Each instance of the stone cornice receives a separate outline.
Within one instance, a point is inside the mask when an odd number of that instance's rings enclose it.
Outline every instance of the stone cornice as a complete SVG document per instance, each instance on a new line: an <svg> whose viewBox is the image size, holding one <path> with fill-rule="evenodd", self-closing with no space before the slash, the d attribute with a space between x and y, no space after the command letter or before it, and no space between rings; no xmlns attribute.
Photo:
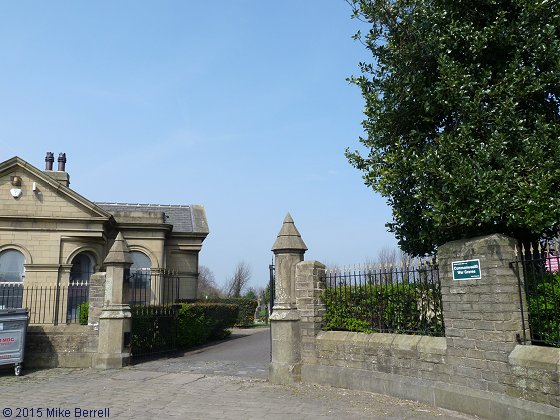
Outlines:
<svg viewBox="0 0 560 420"><path fill-rule="evenodd" d="M98 217L94 216L90 217L60 217L38 216L30 216L26 215L10 216L0 215L0 221L3 220L33 221L50 222L56 223L72 221L77 222L96 222L103 223L107 222L107 219L103 217Z"/></svg>
<svg viewBox="0 0 560 420"><path fill-rule="evenodd" d="M27 272L57 272L61 266L60 264L26 264L24 265L26 273Z"/></svg>
<svg viewBox="0 0 560 420"><path fill-rule="evenodd" d="M167 232L172 230L172 225L160 223L161 224L149 223L116 223L116 229L120 231L125 230L158 230L163 232Z"/></svg>

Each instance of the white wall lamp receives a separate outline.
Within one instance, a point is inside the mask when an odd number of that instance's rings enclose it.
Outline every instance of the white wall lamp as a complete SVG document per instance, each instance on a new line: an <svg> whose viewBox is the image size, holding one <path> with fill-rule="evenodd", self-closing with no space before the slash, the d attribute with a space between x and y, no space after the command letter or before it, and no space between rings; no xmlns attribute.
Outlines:
<svg viewBox="0 0 560 420"><path fill-rule="evenodd" d="M14 199L15 198L19 198L22 194L22 190L19 188L13 188L9 190L11 191L10 192Z"/></svg>

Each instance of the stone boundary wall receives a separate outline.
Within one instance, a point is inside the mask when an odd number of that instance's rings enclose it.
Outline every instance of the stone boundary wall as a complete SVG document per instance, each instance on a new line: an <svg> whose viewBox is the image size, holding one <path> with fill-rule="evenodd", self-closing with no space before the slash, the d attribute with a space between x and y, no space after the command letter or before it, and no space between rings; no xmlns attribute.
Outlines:
<svg viewBox="0 0 560 420"><path fill-rule="evenodd" d="M448 357L447 338L378 333L374 334L332 331L318 333L315 339L315 352L307 352L302 359L301 381L345 388L375 392L418 401L487 418L506 419L557 419L560 404L558 374L560 366L559 349L543 347L517 345L509 356L508 374L491 370L492 363L488 365L484 375L494 378L499 377L501 382L487 382L501 384L507 388L507 393L490 392L486 389L478 389L458 384L456 378L461 378L460 371L447 361Z"/></svg>
<svg viewBox="0 0 560 420"><path fill-rule="evenodd" d="M33 325L28 327L26 338L26 345L24 357L24 368L49 368L58 367L89 368L93 366L93 358L97 354L98 348L99 331L90 326L73 324L69 325Z"/></svg>
<svg viewBox="0 0 560 420"><path fill-rule="evenodd" d="M521 343L522 337L527 336L526 303L518 288L518 282L523 282L523 274L515 271L515 240L499 234L451 242L440 247L438 253L444 319L446 337L433 337L375 333L322 332L325 310L321 297L325 289L325 266L318 261L303 261L296 263L294 271L288 270L282 277L282 290L276 285L276 292L293 289L295 297L295 307L284 309L280 316L271 317L272 343L271 381L277 383L301 381L376 392L425 402L446 408L493 419L560 419L560 349ZM466 280L453 278L452 262L479 260L480 276ZM291 249L274 249L277 260ZM292 236L299 235L294 226Z"/></svg>

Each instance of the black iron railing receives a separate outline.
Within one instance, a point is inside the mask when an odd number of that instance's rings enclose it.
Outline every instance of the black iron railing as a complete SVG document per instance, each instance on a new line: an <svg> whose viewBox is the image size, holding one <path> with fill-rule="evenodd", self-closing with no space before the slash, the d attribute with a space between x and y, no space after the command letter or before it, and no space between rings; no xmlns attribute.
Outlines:
<svg viewBox="0 0 560 420"><path fill-rule="evenodd" d="M325 329L370 332L381 332L441 336L445 336L438 266L421 261L413 261L393 266L367 266L327 270L325 280L327 287L324 296L326 308L326 324Z"/></svg>
<svg viewBox="0 0 560 420"><path fill-rule="evenodd" d="M128 279L128 303L132 305L170 305L174 303L179 299L180 285L180 277L175 273L165 270L140 269L131 273Z"/></svg>
<svg viewBox="0 0 560 420"><path fill-rule="evenodd" d="M518 274L520 295L525 301L526 313L523 314L523 320L527 319L529 324L530 340L531 344L560 347L560 254L557 242L552 247L548 244L533 245L522 247L517 253L517 257L513 264ZM529 342L528 337L522 337L522 342Z"/></svg>
<svg viewBox="0 0 560 420"><path fill-rule="evenodd" d="M164 270L154 270L144 269L133 272L128 280L129 300L132 316L131 347L131 355L137 360L137 358L161 353L171 352L177 349L178 313L179 305L175 304L179 300L180 284L180 276L172 272Z"/></svg>
<svg viewBox="0 0 560 420"><path fill-rule="evenodd" d="M26 286L20 282L9 283L5 282L0 284L0 309L13 308L28 308L30 324L46 324L75 323L80 322L80 314L82 311L82 319L84 319L83 311L86 311L85 318L87 323L87 307L82 305L88 301L88 283L84 282L75 282L67 286L39 285Z"/></svg>

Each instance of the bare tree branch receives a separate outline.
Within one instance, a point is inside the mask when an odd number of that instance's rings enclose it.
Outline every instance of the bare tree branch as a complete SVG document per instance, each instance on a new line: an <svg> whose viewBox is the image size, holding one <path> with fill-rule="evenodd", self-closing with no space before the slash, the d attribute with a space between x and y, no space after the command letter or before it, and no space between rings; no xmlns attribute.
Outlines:
<svg viewBox="0 0 560 420"><path fill-rule="evenodd" d="M215 297L220 297L221 293L220 289L217 285L213 272L207 267L203 265L199 265L199 270L198 283L197 296L198 298Z"/></svg>
<svg viewBox="0 0 560 420"><path fill-rule="evenodd" d="M233 276L229 278L224 289L225 293L227 297L241 297L243 289L246 287L251 277L251 271L249 265L244 261L240 261L237 265L234 272Z"/></svg>

